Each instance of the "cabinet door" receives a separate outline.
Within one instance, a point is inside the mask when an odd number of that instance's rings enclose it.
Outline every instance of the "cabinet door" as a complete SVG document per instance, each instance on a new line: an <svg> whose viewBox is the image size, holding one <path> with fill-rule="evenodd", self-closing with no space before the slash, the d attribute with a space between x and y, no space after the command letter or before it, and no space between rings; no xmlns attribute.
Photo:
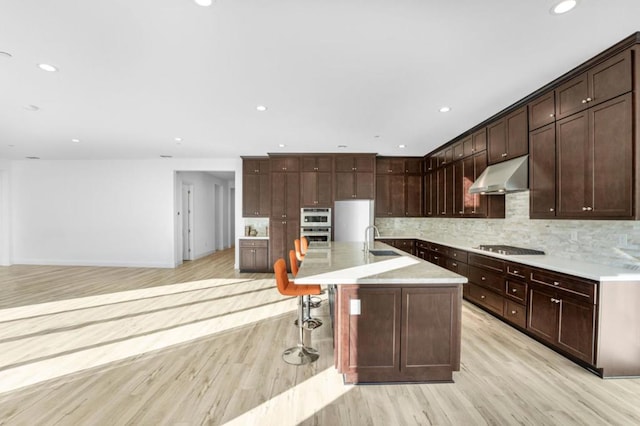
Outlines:
<svg viewBox="0 0 640 426"><path fill-rule="evenodd" d="M346 200L353 199L355 195L354 191L355 179L355 174L352 172L339 172L335 174L335 200Z"/></svg>
<svg viewBox="0 0 640 426"><path fill-rule="evenodd" d="M468 136L461 141L463 149L463 157L467 157L473 154L474 152L473 139L471 135Z"/></svg>
<svg viewBox="0 0 640 426"><path fill-rule="evenodd" d="M337 155L335 158L335 172L353 172L355 167L354 160L353 156L343 155Z"/></svg>
<svg viewBox="0 0 640 426"><path fill-rule="evenodd" d="M487 130L488 129L484 128L472 134L472 140L473 146L472 150L472 154L475 154L487 150Z"/></svg>
<svg viewBox="0 0 640 426"><path fill-rule="evenodd" d="M408 158L406 159L405 160L405 168L404 172L406 173L415 174L421 174L422 172L422 168L423 160L420 158Z"/></svg>
<svg viewBox="0 0 640 426"><path fill-rule="evenodd" d="M300 181L298 173L287 173L286 176L286 219L299 219L300 215Z"/></svg>
<svg viewBox="0 0 640 426"><path fill-rule="evenodd" d="M435 172L428 172L424 177L424 196L425 208L424 212L425 216L429 217L437 215L437 190L436 183L437 181Z"/></svg>
<svg viewBox="0 0 640 426"><path fill-rule="evenodd" d="M588 117L585 111L558 121L556 129L557 181L557 215L561 217L569 217L584 216L588 204L586 200L590 198L591 185L590 181L591 171L591 153L588 146Z"/></svg>
<svg viewBox="0 0 640 426"><path fill-rule="evenodd" d="M248 248L239 248L239 255L240 256L239 263L239 267L241 271L254 271L256 268L256 264L255 260L256 258L255 253L255 249L247 247Z"/></svg>
<svg viewBox="0 0 640 426"><path fill-rule="evenodd" d="M487 127L488 159L489 164L497 163L504 160L507 155L507 140L506 123L504 119L501 119L491 124Z"/></svg>
<svg viewBox="0 0 640 426"><path fill-rule="evenodd" d="M465 214L464 207L464 201L465 196L464 189L464 166L462 160L453 163L451 167L452 169L452 186L453 203L452 210L453 216L461 216Z"/></svg>
<svg viewBox="0 0 640 426"><path fill-rule="evenodd" d="M422 182L422 176L418 174L405 175L405 203L406 209L405 216L410 217L418 217L422 216L423 195Z"/></svg>
<svg viewBox="0 0 640 426"><path fill-rule="evenodd" d="M401 288L355 288L351 286L339 286L340 297L339 306L342 321L339 325L340 369L342 373L355 373L372 376L377 374L396 373L400 371L400 348ZM360 304L360 313L351 312L351 305Z"/></svg>
<svg viewBox="0 0 640 426"><path fill-rule="evenodd" d="M299 235L299 220L288 220L270 219L269 238L269 251L271 255L270 265L273 265L278 258L284 258L290 271L289 255L288 257L289 250L294 249L294 241Z"/></svg>
<svg viewBox="0 0 640 426"><path fill-rule="evenodd" d="M531 332L551 343L555 343L557 339L559 303L557 303L553 293L540 290L536 288L529 288L529 303L528 310L527 329Z"/></svg>
<svg viewBox="0 0 640 426"><path fill-rule="evenodd" d="M506 116L507 136L507 155L504 159L509 159L519 157L528 153L528 120L526 107L523 107Z"/></svg>
<svg viewBox="0 0 640 426"><path fill-rule="evenodd" d="M451 374L450 370L459 370L459 346L461 330L461 322L459 306L461 295L459 289L450 287L436 288L403 288L402 293L402 326L401 330L402 340L400 370L409 374L417 374L432 373L441 370L443 374ZM443 324L450 324L450 327L443 327Z"/></svg>
<svg viewBox="0 0 640 426"><path fill-rule="evenodd" d="M556 139L555 124L552 123L530 133L529 164L530 206L530 218L555 218L556 188Z"/></svg>
<svg viewBox="0 0 640 426"><path fill-rule="evenodd" d="M504 196L472 194L471 198L475 207L473 212L475 217L489 217L489 204L490 200L497 205L501 202L504 209ZM483 173L487 166L487 151L482 151L477 153L473 157L473 165L475 174L473 180L474 181ZM499 218L499 215L495 216ZM503 213L502 217L504 217Z"/></svg>
<svg viewBox="0 0 640 426"><path fill-rule="evenodd" d="M390 181L390 198L391 202L390 209L390 215L394 217L402 217L406 215L405 206L405 179L404 175L389 175Z"/></svg>
<svg viewBox="0 0 640 426"><path fill-rule="evenodd" d="M438 169L436 174L437 180L437 206L438 216L444 217L447 214L446 209L446 177L447 173L445 168Z"/></svg>
<svg viewBox="0 0 640 426"><path fill-rule="evenodd" d="M594 364L595 310L594 304L579 303L568 298L561 298L559 305L559 319L558 344L561 349L591 364Z"/></svg>
<svg viewBox="0 0 640 426"><path fill-rule="evenodd" d="M391 214L390 184L390 175L382 175L378 174L376 177L376 188L375 209L375 213L377 217L385 217Z"/></svg>
<svg viewBox="0 0 640 426"><path fill-rule="evenodd" d="M477 199L479 195L469 193L469 189L475 180L476 179L475 162L474 156L470 156L465 158L462 163L463 176L462 179L462 193L461 195L464 215L473 215L476 213Z"/></svg>
<svg viewBox="0 0 640 426"><path fill-rule="evenodd" d="M464 149L463 145L464 141L459 141L454 144L452 150L453 148L453 161L460 160L464 157Z"/></svg>
<svg viewBox="0 0 640 426"><path fill-rule="evenodd" d="M375 156L372 155L368 156L358 156L354 157L354 163L355 171L360 172L369 172L373 173L375 166Z"/></svg>
<svg viewBox="0 0 640 426"><path fill-rule="evenodd" d="M374 199L375 194L374 189L375 176L372 170L371 172L358 172L354 174L355 184L355 192L353 198L362 199Z"/></svg>
<svg viewBox="0 0 640 426"><path fill-rule="evenodd" d="M317 172L317 206L324 207L332 207L333 202L332 183L332 178L333 174L329 172Z"/></svg>
<svg viewBox="0 0 640 426"><path fill-rule="evenodd" d="M583 73L575 78L561 85L555 90L556 108L557 118L560 119L575 113L581 111L587 107L588 89L588 78L587 73Z"/></svg>
<svg viewBox="0 0 640 426"><path fill-rule="evenodd" d="M632 90L632 64L631 51L628 50L594 67L588 74L589 80L589 88L591 100L586 105L592 106L608 100Z"/></svg>
<svg viewBox="0 0 640 426"><path fill-rule="evenodd" d="M271 270L269 263L268 248L264 247L256 247L254 252L255 258L254 262L255 270L259 272L267 272Z"/></svg>
<svg viewBox="0 0 640 426"><path fill-rule="evenodd" d="M633 209L633 141L632 106L631 94L627 94L596 106L588 110L589 118L590 139L593 155L592 175L593 189L593 196L588 205L590 215L600 217L631 217Z"/></svg>
<svg viewBox="0 0 640 426"><path fill-rule="evenodd" d="M264 178L264 176L257 174L243 174L243 217L253 217L259 215L260 205L260 183Z"/></svg>
<svg viewBox="0 0 640 426"><path fill-rule="evenodd" d="M301 203L302 207L313 207L317 206L318 173L314 172L303 172L300 174L301 188Z"/></svg>
<svg viewBox="0 0 640 426"><path fill-rule="evenodd" d="M529 129L533 130L549 124L555 122L555 92L551 91L528 104L529 122Z"/></svg>

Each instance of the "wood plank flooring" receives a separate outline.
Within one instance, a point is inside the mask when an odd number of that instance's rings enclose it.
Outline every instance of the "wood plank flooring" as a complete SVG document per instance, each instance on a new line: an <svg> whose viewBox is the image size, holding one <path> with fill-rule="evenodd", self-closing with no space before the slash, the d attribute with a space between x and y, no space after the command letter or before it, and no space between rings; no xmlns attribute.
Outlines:
<svg viewBox="0 0 640 426"><path fill-rule="evenodd" d="M296 343L295 314L296 300L279 296L271 274L242 274L233 270L233 250L227 250L173 269L20 266L0 267L0 425L432 425L520 424L531 425L640 425L640 379L603 380L469 304L463 305L462 367L453 384L346 386L334 369L327 304L314 312L326 324L307 336L322 355L316 364L300 367L289 366L281 360L282 350Z"/></svg>

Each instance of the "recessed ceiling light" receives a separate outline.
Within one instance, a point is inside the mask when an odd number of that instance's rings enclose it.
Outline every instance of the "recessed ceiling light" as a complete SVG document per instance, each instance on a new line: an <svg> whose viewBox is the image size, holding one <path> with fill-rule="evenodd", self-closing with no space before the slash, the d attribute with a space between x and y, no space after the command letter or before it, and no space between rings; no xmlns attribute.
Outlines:
<svg viewBox="0 0 640 426"><path fill-rule="evenodd" d="M406 145L402 144L398 145L398 147L402 149L406 148Z"/></svg>
<svg viewBox="0 0 640 426"><path fill-rule="evenodd" d="M0 51L0 57L3 58L12 58L12 55L10 53L2 51Z"/></svg>
<svg viewBox="0 0 640 426"><path fill-rule="evenodd" d="M339 145L336 147L342 149L347 148L347 145Z"/></svg>
<svg viewBox="0 0 640 426"><path fill-rule="evenodd" d="M258 111L263 112L267 110L267 107L263 105L258 105L256 108Z"/></svg>
<svg viewBox="0 0 640 426"><path fill-rule="evenodd" d="M39 160L40 158L41 157L33 156L29 156L25 157L26 159L35 160Z"/></svg>
<svg viewBox="0 0 640 426"><path fill-rule="evenodd" d="M284 144L281 144L277 145L281 148L283 148L287 146Z"/></svg>
<svg viewBox="0 0 640 426"><path fill-rule="evenodd" d="M180 137L175 137L174 140L178 143L182 142L183 139Z"/></svg>
<svg viewBox="0 0 640 426"><path fill-rule="evenodd" d="M43 63L41 63L37 66L41 69L48 72L57 72L58 70L58 68L52 65Z"/></svg>
<svg viewBox="0 0 640 426"><path fill-rule="evenodd" d="M374 135L374 138L380 138L380 135Z"/></svg>
<svg viewBox="0 0 640 426"><path fill-rule="evenodd" d="M161 158L173 158L173 156L171 155L160 155Z"/></svg>
<svg viewBox="0 0 640 426"><path fill-rule="evenodd" d="M71 139L71 141L75 143L79 143L80 141L79 139L75 138Z"/></svg>
<svg viewBox="0 0 640 426"><path fill-rule="evenodd" d="M207 7L212 5L212 0L194 0L196 4L200 6Z"/></svg>
<svg viewBox="0 0 640 426"><path fill-rule="evenodd" d="M27 105L23 108L29 111L37 111L41 109L38 106L34 105Z"/></svg>
<svg viewBox="0 0 640 426"><path fill-rule="evenodd" d="M439 112L445 113L451 111L451 108L447 106L444 106L439 109Z"/></svg>
<svg viewBox="0 0 640 426"><path fill-rule="evenodd" d="M552 8L550 12L557 15L566 13L573 9L577 4L577 0L563 0L558 3L554 6Z"/></svg>

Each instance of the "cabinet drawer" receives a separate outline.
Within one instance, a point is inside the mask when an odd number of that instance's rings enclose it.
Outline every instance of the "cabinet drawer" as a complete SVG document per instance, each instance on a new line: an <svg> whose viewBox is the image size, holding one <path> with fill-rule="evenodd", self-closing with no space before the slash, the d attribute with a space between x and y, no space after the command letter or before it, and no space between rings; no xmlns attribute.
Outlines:
<svg viewBox="0 0 640 426"><path fill-rule="evenodd" d="M241 248L242 247L264 247L264 248L268 247L268 240L258 240L240 239L239 243Z"/></svg>
<svg viewBox="0 0 640 426"><path fill-rule="evenodd" d="M452 248L448 248L448 256L453 259L454 259L459 262L466 263L468 263L468 255L466 251Z"/></svg>
<svg viewBox="0 0 640 426"><path fill-rule="evenodd" d="M583 301L587 301L596 304L596 289L597 283L584 280L571 276L551 272L544 270L532 269L530 279L532 283L537 283L562 292L579 300Z"/></svg>
<svg viewBox="0 0 640 426"><path fill-rule="evenodd" d="M526 309L524 305L519 304L507 299L504 299L504 318L522 328L525 328L526 324Z"/></svg>
<svg viewBox="0 0 640 426"><path fill-rule="evenodd" d="M531 270L529 267L523 265L512 263L507 262L505 265L506 270L505 271L508 276L525 280L528 278Z"/></svg>
<svg viewBox="0 0 640 426"><path fill-rule="evenodd" d="M505 292L504 291L504 279L502 275L475 267L476 266L469 266L469 273L468 277L469 281L481 286L491 288L501 293Z"/></svg>
<svg viewBox="0 0 640 426"><path fill-rule="evenodd" d="M455 259L447 258L446 261L445 267L449 270L458 274L462 275L466 277L468 274L468 265Z"/></svg>
<svg viewBox="0 0 640 426"><path fill-rule="evenodd" d="M503 315L503 309L504 305L502 297L486 289L471 283L467 285L469 285L469 298L480 305L497 314Z"/></svg>
<svg viewBox="0 0 640 426"><path fill-rule="evenodd" d="M520 303L526 303L527 287L526 283L522 283L508 279L506 280L505 291L507 296L512 299Z"/></svg>
<svg viewBox="0 0 640 426"><path fill-rule="evenodd" d="M469 253L468 258L468 264L481 267L487 269L502 273L504 272L504 261L498 259L476 254L472 253Z"/></svg>
<svg viewBox="0 0 640 426"><path fill-rule="evenodd" d="M448 247L433 243L430 243L430 250L433 252L443 256L448 256Z"/></svg>

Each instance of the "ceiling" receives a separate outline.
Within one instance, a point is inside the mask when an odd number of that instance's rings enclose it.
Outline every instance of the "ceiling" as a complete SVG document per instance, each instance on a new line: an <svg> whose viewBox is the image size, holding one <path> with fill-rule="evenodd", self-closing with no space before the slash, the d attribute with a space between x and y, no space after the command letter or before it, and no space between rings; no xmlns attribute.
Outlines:
<svg viewBox="0 0 640 426"><path fill-rule="evenodd" d="M211 7L200 7L191 0L2 0L0 7L0 50L12 56L0 54L0 159L23 159L31 155L45 159L143 159L165 155L177 158L223 158L281 152L375 152L385 155L424 155L607 48L640 29L640 0L580 0L577 9L556 17L549 12L554 0L359 0L215 0ZM58 66L59 72L44 72L36 66L41 62ZM438 111L444 104L452 108L447 114ZM256 111L257 105L266 105L267 111ZM38 106L37 112L26 109L28 105Z"/></svg>

